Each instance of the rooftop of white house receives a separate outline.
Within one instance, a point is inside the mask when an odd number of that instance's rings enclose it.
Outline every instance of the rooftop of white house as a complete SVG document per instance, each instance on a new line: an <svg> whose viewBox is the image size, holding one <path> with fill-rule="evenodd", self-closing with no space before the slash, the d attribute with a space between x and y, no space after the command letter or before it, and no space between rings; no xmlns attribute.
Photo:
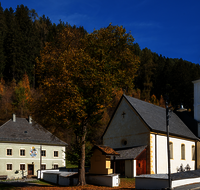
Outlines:
<svg viewBox="0 0 200 190"><path fill-rule="evenodd" d="M35 122L30 119L23 118L19 118L14 115L13 118L8 121L0 127L0 140L1 142L24 143L32 143L50 145L56 145L67 146L67 143L66 143L55 136L47 130Z"/></svg>

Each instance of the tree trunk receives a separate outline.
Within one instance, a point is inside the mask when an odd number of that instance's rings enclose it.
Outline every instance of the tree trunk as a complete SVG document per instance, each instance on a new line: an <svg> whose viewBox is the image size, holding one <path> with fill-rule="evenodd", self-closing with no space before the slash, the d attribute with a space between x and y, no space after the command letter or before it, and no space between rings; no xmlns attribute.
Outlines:
<svg viewBox="0 0 200 190"><path fill-rule="evenodd" d="M86 126L83 126L83 136L81 138L81 148L80 159L79 163L78 178L78 186L82 186L86 184L85 177L85 144L86 130Z"/></svg>

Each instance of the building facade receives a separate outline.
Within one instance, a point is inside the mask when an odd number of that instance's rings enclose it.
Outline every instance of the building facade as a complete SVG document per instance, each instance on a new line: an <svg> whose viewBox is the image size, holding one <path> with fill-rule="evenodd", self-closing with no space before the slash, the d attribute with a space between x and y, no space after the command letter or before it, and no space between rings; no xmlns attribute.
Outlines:
<svg viewBox="0 0 200 190"><path fill-rule="evenodd" d="M21 178L28 175L30 176L37 175L37 170L52 169L56 169L60 167L65 167L65 151L67 144L59 139L43 128L39 125L32 121L30 117L29 119L23 118L17 118L13 114L13 118L0 127L0 175L6 175L10 178Z"/></svg>
<svg viewBox="0 0 200 190"><path fill-rule="evenodd" d="M123 95L102 137L104 145L109 146L120 153L120 157L114 159L118 168L117 172L124 176L131 177L142 174L151 174L168 173L167 150L166 116L166 109L138 99L124 95ZM170 138L169 138L171 170L172 173L176 172L182 168L187 168L193 170L195 169L195 151L196 145L199 140L179 118L177 115L172 112L169 122L169 128Z"/></svg>

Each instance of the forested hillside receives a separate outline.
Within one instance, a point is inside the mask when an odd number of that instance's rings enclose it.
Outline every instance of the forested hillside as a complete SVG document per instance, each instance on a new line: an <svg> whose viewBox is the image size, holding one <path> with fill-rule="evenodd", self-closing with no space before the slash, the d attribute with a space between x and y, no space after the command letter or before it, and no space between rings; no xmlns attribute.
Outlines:
<svg viewBox="0 0 200 190"><path fill-rule="evenodd" d="M0 5L0 75L1 79L0 88L0 121L2 123L11 117L12 113L14 112L20 117L24 117L30 115L30 101L40 96L39 86L41 85L39 82L43 76L37 76L37 60L39 60L41 56L40 52L49 44L55 44L51 46L56 48L57 38L64 28L68 28L72 30L74 35L78 35L76 43L78 43L87 32L83 27L71 26L65 22L60 21L57 25L51 22L50 18L45 16L39 17L35 10L29 10L29 8L23 5L19 5L14 11L11 7L4 10ZM113 89L116 95L113 99L113 106L106 109L104 112L101 124L104 128L107 124L120 97L124 90L126 94L145 100L164 107L164 96L167 94L173 107L179 106L182 102L187 109L193 110L193 86L192 81L200 78L200 68L199 64L195 64L181 59L171 59L153 52L147 48L141 50L139 44L135 43L131 48L131 55L139 57L140 63L133 81L134 87L128 86L126 84L122 85L125 78L121 79L120 84L121 90ZM97 46L91 46L90 52L96 53L98 51L98 47L102 48L103 44ZM110 59L114 59L115 56L111 55ZM124 72L128 72L124 68ZM125 77L127 73L124 74Z"/></svg>
<svg viewBox="0 0 200 190"><path fill-rule="evenodd" d="M182 103L184 106L192 111L193 109L193 85L192 81L196 80L200 78L200 65L192 63L182 59L177 59L167 58L163 56L156 53L151 52L151 50L147 48L140 50L139 45L135 44L136 51L136 55L140 56L140 66L138 70L138 75L135 79L135 89L139 89L141 93L140 98L144 100L151 101L151 96L154 95L159 99L163 96L168 95L169 99L171 103L174 108L178 106Z"/></svg>

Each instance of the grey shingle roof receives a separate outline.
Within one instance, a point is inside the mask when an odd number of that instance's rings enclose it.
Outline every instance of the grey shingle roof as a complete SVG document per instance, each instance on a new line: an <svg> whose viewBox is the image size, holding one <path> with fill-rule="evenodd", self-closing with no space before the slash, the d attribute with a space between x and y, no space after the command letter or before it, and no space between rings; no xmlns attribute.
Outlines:
<svg viewBox="0 0 200 190"><path fill-rule="evenodd" d="M114 149L116 152L120 154L120 156L115 157L116 160L129 159L134 159L139 155L143 152L142 151L148 146L137 146L139 147L135 147L123 149ZM114 159L113 156L111 157L112 161Z"/></svg>
<svg viewBox="0 0 200 190"><path fill-rule="evenodd" d="M155 132L159 132L166 133L166 109L138 99L129 96L123 95L133 108L139 115L147 125L151 131ZM190 130L181 120L175 113L171 112L170 115L171 116L169 120L169 133L172 135L179 136L191 139L199 140Z"/></svg>
<svg viewBox="0 0 200 190"><path fill-rule="evenodd" d="M31 125L26 118L16 118L16 122L13 122L13 120L10 120L8 121L0 127L0 141L3 142L12 142L31 143L36 143L50 145L61 145L66 146L67 144L56 137L48 131L39 125L33 122Z"/></svg>

